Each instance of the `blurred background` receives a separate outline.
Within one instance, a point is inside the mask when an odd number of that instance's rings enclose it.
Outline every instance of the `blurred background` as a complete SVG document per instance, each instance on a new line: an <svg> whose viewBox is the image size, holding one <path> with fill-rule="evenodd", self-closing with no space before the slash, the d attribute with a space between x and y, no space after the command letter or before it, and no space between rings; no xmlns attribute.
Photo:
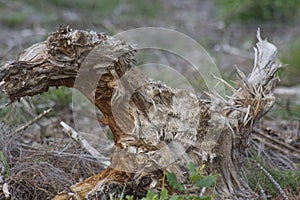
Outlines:
<svg viewBox="0 0 300 200"><path fill-rule="evenodd" d="M280 60L289 66L279 72L281 81L276 92L277 102L271 112L262 120L261 125L266 130L270 127L279 131L275 132L279 138L284 138L285 142L298 144L300 132L300 45L300 0L183 0L66 0L62 1L58 0L0 0L0 65L15 60L22 51L33 44L45 40L50 33L56 30L61 25L69 25L75 29L91 29L113 35L119 32L140 27L163 27L177 30L189 36L197 41L210 53L220 70L224 80L235 80L235 64L248 75L252 68L254 55L253 47L256 42L256 31L260 27L262 37L267 38L278 47ZM7 124L18 126L30 120L49 107L53 107L54 111L47 118L28 129L21 139L24 144L41 146L57 143L58 137L61 141L67 138L61 136L61 128L59 124L62 120L72 125L74 124L72 110L72 90L65 88L51 89L46 93L37 97L25 98L20 102L5 107L7 100L1 92L0 105L0 119ZM86 128L84 137L95 147L104 153L103 146L111 144L111 131L97 126L98 121L83 113L81 123ZM78 171L70 171L71 176L78 175L78 179L70 181L69 185L100 170L99 167L82 177L80 170L74 165L73 169ZM75 156L76 145L65 140L61 147L69 149ZM184 71L185 66L180 63L172 62L172 55L169 61L172 65L180 65L175 68ZM147 59L140 55L138 62L142 63ZM165 57L155 54L158 60ZM89 104L85 109L93 109ZM108 156L111 149L105 150ZM199 85L203 84L200 79ZM93 119L95 124L90 123ZM82 99L82 108L84 103ZM85 160L85 164L89 161Z"/></svg>

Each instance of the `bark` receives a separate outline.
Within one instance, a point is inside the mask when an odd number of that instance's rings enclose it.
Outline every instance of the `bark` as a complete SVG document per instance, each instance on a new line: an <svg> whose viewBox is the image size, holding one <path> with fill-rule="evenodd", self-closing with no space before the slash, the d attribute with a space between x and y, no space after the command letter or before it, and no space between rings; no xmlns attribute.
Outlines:
<svg viewBox="0 0 300 200"><path fill-rule="evenodd" d="M206 164L205 170L209 173L219 173L216 191L219 199L254 199L258 197L251 190L241 175L244 151L247 147L249 135L253 124L270 109L275 100L272 90L277 80L277 70L281 65L276 61L277 50L275 46L264 40L257 34L258 42L255 51L255 60L252 73L247 77L237 68L238 79L236 83L236 89L220 79L234 93L226 99L217 94L210 94L211 99L200 99L195 95L183 90L171 88L159 82L149 79L139 72L135 67L134 49L128 44L115 38L92 31L72 30L68 27L62 27L57 31L51 34L46 41L31 46L22 53L17 61L3 66L0 71L1 84L4 91L13 102L25 96L31 96L43 93L53 86L64 86L76 88L84 94L103 114L102 123L107 124L112 130L116 149L111 159L111 165L104 171L82 182L70 187L67 192L60 193L53 199L66 199L72 196L78 199L93 198L106 199L111 194L116 197L120 196L125 185L124 193L138 197L144 196L149 189L160 192L165 169L174 172L181 181L187 184L186 167L187 162L192 161L198 165ZM166 185L170 193L181 193Z"/></svg>

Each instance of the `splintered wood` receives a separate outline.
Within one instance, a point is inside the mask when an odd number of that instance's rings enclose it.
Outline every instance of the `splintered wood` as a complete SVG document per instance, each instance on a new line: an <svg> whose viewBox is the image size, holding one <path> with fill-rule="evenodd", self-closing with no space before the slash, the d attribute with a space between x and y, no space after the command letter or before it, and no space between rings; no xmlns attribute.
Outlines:
<svg viewBox="0 0 300 200"><path fill-rule="evenodd" d="M0 71L0 77L3 90L12 102L26 96L31 96L45 92L52 86L61 86L74 87L83 93L104 115L102 122L108 125L112 131L116 148L111 160L111 164L107 169L96 175L63 191L53 199L66 199L70 198L81 199L120 197L122 191L126 195L133 195L138 198L144 196L149 189L160 192L162 185L161 179L164 175L163 169L174 172L180 181L188 187L187 162L192 161L198 165L206 164L205 170L209 173L219 173L216 191L218 199L254 199L259 197L248 187L247 181L242 178L241 174L244 150L247 146L253 124L270 109L275 100L272 90L277 80L277 69L282 66L277 62L277 50L275 46L260 37L259 30L257 36L258 40L253 71L248 77L237 69L239 79L236 83L236 89L218 77L234 94L226 99L217 94L210 94L211 100L200 99L195 95L181 89L173 89L164 84L147 78L135 67L134 49L125 42L109 36L91 31L73 30L68 27L62 27L57 31L51 34L46 41L34 45L25 50L18 60L2 67ZM182 193L173 189L165 182L165 187L169 190L169 194ZM194 192L199 194L202 190Z"/></svg>

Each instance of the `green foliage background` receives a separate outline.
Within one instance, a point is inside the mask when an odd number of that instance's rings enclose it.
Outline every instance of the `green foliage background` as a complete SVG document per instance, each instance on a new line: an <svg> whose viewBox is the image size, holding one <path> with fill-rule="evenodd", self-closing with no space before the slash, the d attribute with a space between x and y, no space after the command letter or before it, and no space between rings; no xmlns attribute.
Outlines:
<svg viewBox="0 0 300 200"><path fill-rule="evenodd" d="M228 21L254 22L260 21L279 20L279 21L286 20L292 20L299 12L300 4L300 0L240 0L217 0L217 4L219 5L219 9L221 17Z"/></svg>

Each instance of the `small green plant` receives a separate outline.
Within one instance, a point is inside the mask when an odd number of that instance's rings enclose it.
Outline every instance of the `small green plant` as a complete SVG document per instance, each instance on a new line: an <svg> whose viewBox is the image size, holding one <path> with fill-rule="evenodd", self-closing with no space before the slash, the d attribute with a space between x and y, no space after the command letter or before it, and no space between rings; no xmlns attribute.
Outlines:
<svg viewBox="0 0 300 200"><path fill-rule="evenodd" d="M176 175L172 172L167 172L167 180L170 185L175 189L180 190L178 191L183 191L184 189L183 185L182 184L178 182Z"/></svg>
<svg viewBox="0 0 300 200"><path fill-rule="evenodd" d="M190 193L190 189L200 189L204 187L209 188L213 188L215 185L217 176L215 175L206 175L204 171L204 169L205 165L204 165L199 168L198 168L191 162L189 163L188 164L188 170L190 177L189 177L192 184L192 188L186 188L179 182L178 181L176 176L173 172L169 172L165 171L165 174L162 181L162 189L160 195L150 190L147 192L146 197L142 198L142 200L197 200L211 200L211 196L199 196L191 194L188 193ZM170 195L169 196L168 191L165 187L165 176L167 179L167 181L169 185L175 189L185 193L187 194L182 195ZM130 200L134 198L131 196L127 196L126 199Z"/></svg>
<svg viewBox="0 0 300 200"><path fill-rule="evenodd" d="M283 0L263 0L265 1L257 0L216 0L217 4L219 7L219 11L222 18L226 21L230 21L253 22L261 21L282 20L289 20L294 19L297 14L299 10L300 5L300 1L296 0L291 0L287 1Z"/></svg>
<svg viewBox="0 0 300 200"><path fill-rule="evenodd" d="M203 165L198 169L197 170L195 166L191 161L188 165L188 167L190 175L190 179L194 185L201 188L205 187L208 188L213 187L216 183L216 175L205 175L203 170L205 166L206 165Z"/></svg>
<svg viewBox="0 0 300 200"><path fill-rule="evenodd" d="M127 195L126 198L126 200L134 200L134 197L132 196Z"/></svg>

